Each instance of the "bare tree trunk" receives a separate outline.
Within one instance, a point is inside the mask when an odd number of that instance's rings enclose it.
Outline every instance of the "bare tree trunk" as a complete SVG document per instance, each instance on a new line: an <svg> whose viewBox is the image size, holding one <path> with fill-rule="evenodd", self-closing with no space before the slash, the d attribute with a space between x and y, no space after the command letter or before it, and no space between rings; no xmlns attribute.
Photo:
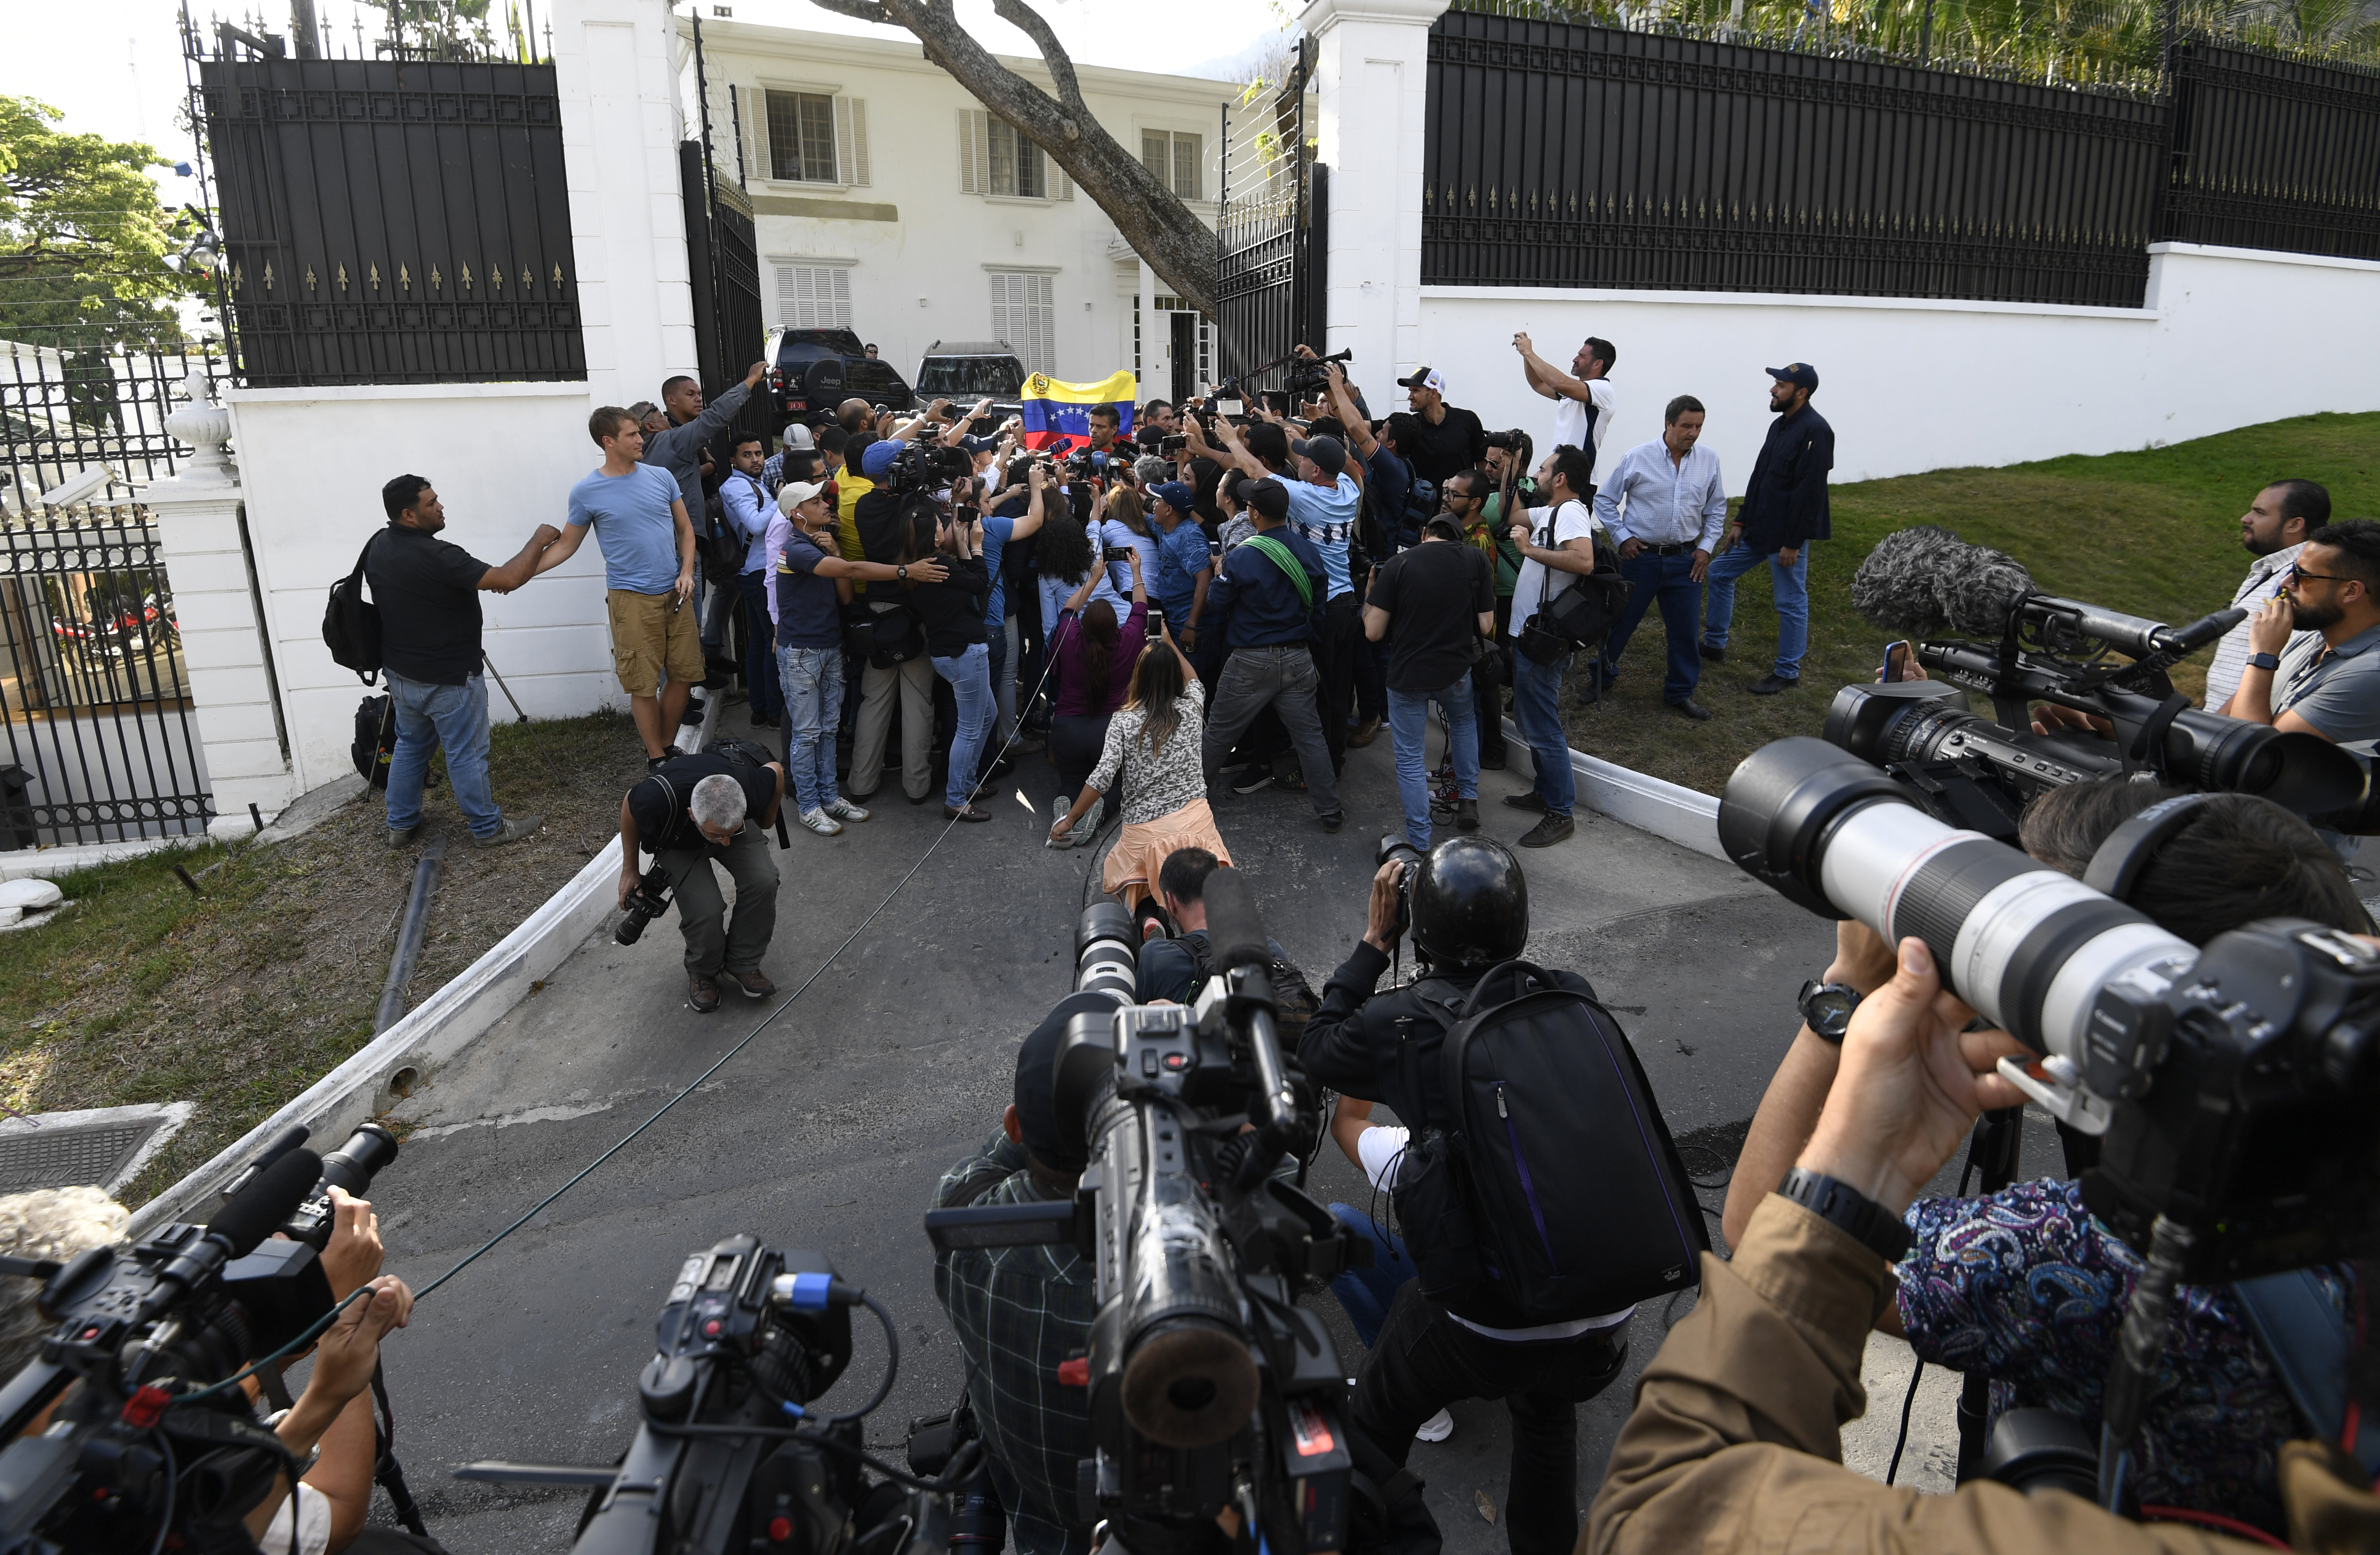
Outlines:
<svg viewBox="0 0 2380 1555"><path fill-rule="evenodd" d="M1131 246L1172 290L1210 318L1216 316L1216 238L1171 189L1101 127L1081 96L1071 58L1045 20L1023 0L994 0L995 13L1031 37L1051 75L1056 97L1006 68L957 22L949 0L812 0L823 8L861 20L904 27L920 39L926 56L955 79L992 113L1040 147L1106 213Z"/></svg>

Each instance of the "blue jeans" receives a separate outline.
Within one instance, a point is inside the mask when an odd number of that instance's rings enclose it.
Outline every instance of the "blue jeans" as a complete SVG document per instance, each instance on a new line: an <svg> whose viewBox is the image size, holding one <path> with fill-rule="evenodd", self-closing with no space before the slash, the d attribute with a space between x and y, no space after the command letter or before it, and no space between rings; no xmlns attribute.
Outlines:
<svg viewBox="0 0 2380 1555"><path fill-rule="evenodd" d="M948 750L945 806L955 809L967 804L976 785L977 766L992 721L994 707L989 670L989 646L978 642L955 657L935 657L930 660L935 674L951 686L956 706L956 727Z"/></svg>
<svg viewBox="0 0 2380 1555"><path fill-rule="evenodd" d="M1384 1320L1400 1287L1415 1277L1416 1267L1399 1237L1380 1227L1370 1216L1342 1202L1329 1205L1330 1213L1358 1236L1370 1240L1376 1251L1371 1267L1348 1270L1331 1279L1330 1287L1367 1350L1375 1345Z"/></svg>
<svg viewBox="0 0 2380 1555"><path fill-rule="evenodd" d="M1602 662L1607 679L1616 674L1617 663L1634 631L1657 599L1668 644L1663 699L1673 704L1688 699L1699 683L1700 659L1695 644L1701 600L1701 585L1690 577L1695 553L1687 551L1662 556L1648 550L1620 563L1621 576L1633 586L1626 611L1605 642Z"/></svg>
<svg viewBox="0 0 2380 1555"><path fill-rule="evenodd" d="M987 622L989 679L993 698L992 735L995 739L1002 738L1011 728L1014 712L1014 680L1008 673L1007 625L1004 619L997 623Z"/></svg>
<svg viewBox="0 0 2380 1555"><path fill-rule="evenodd" d="M456 804L475 837L484 839L500 832L504 821L490 788L488 703L484 677L475 672L462 686L416 682L388 672L384 681L395 708L395 736L386 791L386 825L393 831L407 831L420 823L422 796L432 748L444 747L448 779Z"/></svg>
<svg viewBox="0 0 2380 1555"><path fill-rule="evenodd" d="M1435 699L1448 714L1449 745L1460 797L1476 800L1479 767L1476 710L1468 673L1450 685L1431 693L1412 693L1387 686L1386 697L1399 789L1404 811L1407 841L1426 852L1431 844L1430 793L1426 758L1428 705Z"/></svg>
<svg viewBox="0 0 2380 1555"><path fill-rule="evenodd" d="M756 718L774 718L783 711L783 701L777 676L771 670L774 625L770 617L766 592L767 574L758 570L739 575L738 585L746 609L747 625L747 650L745 674L751 710Z"/></svg>
<svg viewBox="0 0 2380 1555"><path fill-rule="evenodd" d="M823 808L840 798L836 779L836 735L843 701L843 649L839 646L813 648L785 647L778 650L779 681L784 713L787 768L798 815Z"/></svg>
<svg viewBox="0 0 2380 1555"><path fill-rule="evenodd" d="M1533 754L1534 791L1545 803L1548 814L1567 818L1572 817L1575 800L1575 781L1558 706L1561 677L1572 656L1566 655L1549 666L1537 663L1524 652L1515 652L1513 679L1515 723Z"/></svg>
<svg viewBox="0 0 2380 1555"><path fill-rule="evenodd" d="M1726 647L1733 607L1736 580L1765 562L1770 571L1774 604L1779 620L1779 647L1773 673L1780 679L1798 680L1800 662L1806 650L1808 633L1807 573L1811 550L1806 542L1799 549L1793 565L1781 565L1775 554L1759 553L1744 543L1714 557L1706 574L1708 594L1702 642L1717 649Z"/></svg>

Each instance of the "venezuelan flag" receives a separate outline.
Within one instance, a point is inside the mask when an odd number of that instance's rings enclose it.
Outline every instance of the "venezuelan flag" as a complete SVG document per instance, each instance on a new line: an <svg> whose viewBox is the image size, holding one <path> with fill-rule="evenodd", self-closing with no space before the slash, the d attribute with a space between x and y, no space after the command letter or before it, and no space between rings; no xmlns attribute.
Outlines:
<svg viewBox="0 0 2380 1555"><path fill-rule="evenodd" d="M1098 405L1113 404L1120 413L1119 436L1132 435L1136 380L1132 371L1119 371L1104 381L1091 383L1064 383L1036 373L1027 378L1023 387L1021 412L1026 446L1065 454L1088 443L1088 412Z"/></svg>

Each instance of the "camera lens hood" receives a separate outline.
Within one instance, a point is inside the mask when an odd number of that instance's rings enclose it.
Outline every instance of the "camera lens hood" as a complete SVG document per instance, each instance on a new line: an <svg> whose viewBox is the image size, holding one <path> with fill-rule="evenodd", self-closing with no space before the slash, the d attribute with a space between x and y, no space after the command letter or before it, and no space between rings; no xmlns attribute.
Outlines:
<svg viewBox="0 0 2380 1555"><path fill-rule="evenodd" d="M1852 915L1827 899L1818 869L1828 832L1852 812L1876 803L1911 804L1908 795L1884 771L1823 739L1800 735L1772 742L1748 756L1730 777L1720 800L1718 827L1721 847L1731 861L1797 905L1837 920Z"/></svg>

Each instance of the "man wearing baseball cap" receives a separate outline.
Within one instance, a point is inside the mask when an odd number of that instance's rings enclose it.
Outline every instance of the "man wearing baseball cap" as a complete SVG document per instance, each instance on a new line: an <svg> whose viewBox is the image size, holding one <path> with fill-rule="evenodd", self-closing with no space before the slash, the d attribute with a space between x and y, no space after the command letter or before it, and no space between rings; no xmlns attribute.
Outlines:
<svg viewBox="0 0 2380 1555"><path fill-rule="evenodd" d="M1810 542L1831 538L1827 479L1834 458L1834 432L1809 403L1820 381L1814 367L1800 361L1767 370L1772 380L1770 408L1777 416L1753 469L1746 494L1720 553L1710 562L1700 657L1714 662L1725 660L1736 580L1765 561L1771 574L1773 601L1779 618L1779 647L1772 671L1748 687L1755 695L1771 696L1796 687L1808 638L1807 582Z"/></svg>
<svg viewBox="0 0 2380 1555"><path fill-rule="evenodd" d="M1419 477L1439 488L1455 473L1478 467L1485 454L1487 435L1475 413L1445 404L1447 385L1443 373L1424 366L1411 375L1396 381L1408 391L1409 403L1416 426L1410 448L1400 443L1399 450Z"/></svg>
<svg viewBox="0 0 2380 1555"><path fill-rule="evenodd" d="M1220 655L1209 650L1220 645L1220 638L1208 643L1198 635L1213 569L1205 534L1193 516L1194 488L1181 480L1162 480L1148 488L1153 500L1148 513L1158 532L1158 563L1155 585L1171 632L1203 674L1210 675Z"/></svg>

